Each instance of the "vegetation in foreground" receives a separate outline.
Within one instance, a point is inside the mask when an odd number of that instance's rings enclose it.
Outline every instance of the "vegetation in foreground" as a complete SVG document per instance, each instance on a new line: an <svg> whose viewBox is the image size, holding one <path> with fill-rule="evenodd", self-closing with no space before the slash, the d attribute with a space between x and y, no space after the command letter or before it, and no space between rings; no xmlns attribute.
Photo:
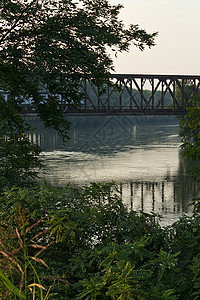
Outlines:
<svg viewBox="0 0 200 300"><path fill-rule="evenodd" d="M169 227L163 228L157 223L155 215L150 215L128 211L122 202L113 183L105 184L92 183L89 187L74 188L69 185L61 189L46 185L37 186L30 188L23 187L7 189L0 197L0 279L0 291L1 299L166 299L200 299L200 217L197 213L190 217L183 216L178 222Z"/></svg>

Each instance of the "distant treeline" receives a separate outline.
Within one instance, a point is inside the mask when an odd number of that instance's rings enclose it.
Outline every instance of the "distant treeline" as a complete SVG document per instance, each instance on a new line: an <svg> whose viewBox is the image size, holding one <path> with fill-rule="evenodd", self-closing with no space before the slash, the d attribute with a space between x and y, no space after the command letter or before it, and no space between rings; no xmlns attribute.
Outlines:
<svg viewBox="0 0 200 300"><path fill-rule="evenodd" d="M154 102L155 104L160 102L162 96L162 100L165 105L172 105L173 101L173 100L168 90L164 95L163 95L161 91L156 91L152 96L152 91L146 89L141 92L136 89L130 89L130 87L122 87L114 88L112 91L112 88L107 86L105 87L103 92L99 92L99 90L94 86L90 86L92 85L88 84L86 90L83 92L86 93L87 102L87 106L92 106L92 102L95 106L98 105L101 107L105 106L106 108L108 105L108 101L110 106L118 106L122 105L124 107L130 107L130 102L131 102L132 107L136 106L135 102L140 106L142 101L145 107L145 98L147 102L153 95ZM131 97L135 100L133 101L130 101L131 98Z"/></svg>

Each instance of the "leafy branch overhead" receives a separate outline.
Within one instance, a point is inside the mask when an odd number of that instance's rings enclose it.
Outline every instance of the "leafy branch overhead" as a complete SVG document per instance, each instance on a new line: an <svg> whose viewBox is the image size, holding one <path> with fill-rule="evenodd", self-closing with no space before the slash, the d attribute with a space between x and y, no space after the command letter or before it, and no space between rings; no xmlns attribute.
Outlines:
<svg viewBox="0 0 200 300"><path fill-rule="evenodd" d="M9 91L11 97L22 95L14 100L20 105L28 98L36 107L40 116L46 127L54 127L62 136L66 136L70 126L66 121L62 112L58 107L64 100L67 104L78 105L82 99L78 85L81 76L91 77L96 85L101 86L108 78L109 72L114 69L112 60L108 52L109 48L116 53L120 51L128 51L130 45L133 44L142 50L147 46L152 47L155 43L154 39L157 33L149 34L144 30L140 29L138 25L131 25L127 29L119 19L119 15L122 5L112 5L106 0L81 0L76 2L69 0L48 0L38 1L15 0L11 1L2 1L0 8L0 86L5 90ZM44 89L48 92L50 97L46 99L39 94L39 89ZM55 94L62 95L62 101L56 98Z"/></svg>

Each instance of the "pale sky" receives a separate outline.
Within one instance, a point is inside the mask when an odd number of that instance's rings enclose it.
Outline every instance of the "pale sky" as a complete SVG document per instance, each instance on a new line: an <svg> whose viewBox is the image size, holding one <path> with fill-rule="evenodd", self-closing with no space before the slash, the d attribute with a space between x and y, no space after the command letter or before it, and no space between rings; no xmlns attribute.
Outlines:
<svg viewBox="0 0 200 300"><path fill-rule="evenodd" d="M116 4L120 3L124 5L120 15L125 24L139 24L140 28L145 29L150 33L157 31L160 33L156 39L156 45L150 49L146 48L143 52L133 46L128 53L119 54L117 58L113 58L115 67L115 73L136 74L181 74L200 75L200 40L199 36L200 24L200 0L108 0L112 4Z"/></svg>

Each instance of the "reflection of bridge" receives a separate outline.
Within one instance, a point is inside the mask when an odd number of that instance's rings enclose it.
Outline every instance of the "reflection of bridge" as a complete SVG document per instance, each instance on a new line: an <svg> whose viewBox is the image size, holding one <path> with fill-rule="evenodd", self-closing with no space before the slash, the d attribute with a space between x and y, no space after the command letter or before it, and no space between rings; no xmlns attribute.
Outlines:
<svg viewBox="0 0 200 300"><path fill-rule="evenodd" d="M178 115L185 114L189 99L196 94L200 87L200 76L180 75L132 75L118 74L116 75L111 75L110 78L112 85L106 85L103 94L100 93L97 87L93 85L91 81L87 79L81 79L81 88L83 92L83 98L79 109L66 105L65 110L66 115ZM26 114L33 114L36 112L30 107L26 110Z"/></svg>
<svg viewBox="0 0 200 300"><path fill-rule="evenodd" d="M186 181L184 186L179 183L178 185L177 179L171 179L165 180L161 180L156 182L142 181L131 181L127 183L119 183L119 189L123 199L127 199L127 204L129 208L135 211L155 212L162 213L175 213L173 214L182 213L187 213L191 209L187 207L194 195L197 195L196 184L189 179Z"/></svg>

